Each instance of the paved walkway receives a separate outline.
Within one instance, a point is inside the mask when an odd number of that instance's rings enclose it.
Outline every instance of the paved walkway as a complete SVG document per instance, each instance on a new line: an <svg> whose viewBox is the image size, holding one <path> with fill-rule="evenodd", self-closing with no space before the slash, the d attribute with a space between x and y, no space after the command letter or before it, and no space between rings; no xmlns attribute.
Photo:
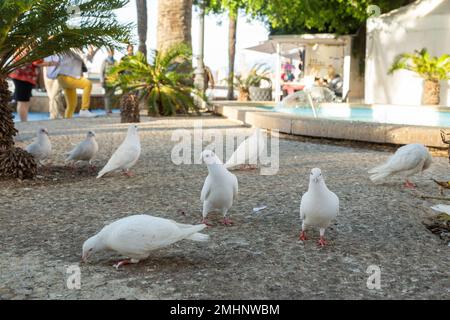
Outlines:
<svg viewBox="0 0 450 320"><path fill-rule="evenodd" d="M212 236L209 243L180 242L164 250L157 251L142 263L116 271L112 266L119 256L106 253L95 255L89 264L81 265L81 290L69 290L66 286L67 266L79 264L82 243L106 224L120 217L144 212L186 223L198 222L201 214L200 191L208 169L203 165L175 165L169 160L174 143L170 139L173 129L183 128L191 131L197 118L156 119L144 118L140 128L143 153L135 168L136 176L129 178L116 174L98 180L82 168L74 174L63 168L63 153L81 140L87 130L95 129L100 147L97 163L101 167L124 137L127 127L114 118L60 120L48 122L19 123L18 145L28 144L38 126L46 126L50 132L54 148L53 169L33 181L0 181L0 298L113 299L207 298L292 299L427 298L450 299L450 248L422 225L423 218L432 214L429 203L401 187L401 181L393 179L378 187L369 182L366 172L369 168L385 160L392 152L361 147L321 144L316 141L280 140L280 170L276 176L260 176L256 171L236 172L240 187L239 197L230 213L235 225L229 228L219 225L220 216L216 214L209 216L216 226L205 231ZM326 248L316 247L318 232L312 233L313 239L304 243L297 240L300 228L299 205L301 194L307 189L309 172L312 167L321 167L329 188L341 198L341 213L326 235L331 244ZM430 180L431 176L450 180L449 164L447 158L436 158L432 169L415 178L421 192L437 195L438 190ZM204 116L204 128L224 130L232 128L243 135L251 131L223 118ZM381 266L381 290L369 290L366 285L369 265ZM251 209L262 205L269 206L255 215Z"/></svg>

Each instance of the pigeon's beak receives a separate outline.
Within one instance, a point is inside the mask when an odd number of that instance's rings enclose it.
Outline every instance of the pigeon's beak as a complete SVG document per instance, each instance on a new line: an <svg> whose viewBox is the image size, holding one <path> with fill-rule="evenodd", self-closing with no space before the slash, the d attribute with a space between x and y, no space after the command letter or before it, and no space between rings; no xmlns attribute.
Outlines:
<svg viewBox="0 0 450 320"><path fill-rule="evenodd" d="M84 253L81 258L81 261L84 263L86 263L89 256L89 253Z"/></svg>
<svg viewBox="0 0 450 320"><path fill-rule="evenodd" d="M319 181L318 177L316 177L312 180L316 183L320 182Z"/></svg>

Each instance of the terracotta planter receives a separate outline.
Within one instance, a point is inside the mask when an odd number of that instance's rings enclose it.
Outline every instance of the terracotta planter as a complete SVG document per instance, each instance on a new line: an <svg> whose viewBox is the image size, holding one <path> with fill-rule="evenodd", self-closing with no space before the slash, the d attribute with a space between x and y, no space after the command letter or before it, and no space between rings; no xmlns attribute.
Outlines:
<svg viewBox="0 0 450 320"><path fill-rule="evenodd" d="M248 91L243 89L239 89L239 92L238 101L249 101L249 93Z"/></svg>
<svg viewBox="0 0 450 320"><path fill-rule="evenodd" d="M438 105L440 102L440 85L439 81L435 80L425 80L424 82L423 95L423 104L428 105Z"/></svg>

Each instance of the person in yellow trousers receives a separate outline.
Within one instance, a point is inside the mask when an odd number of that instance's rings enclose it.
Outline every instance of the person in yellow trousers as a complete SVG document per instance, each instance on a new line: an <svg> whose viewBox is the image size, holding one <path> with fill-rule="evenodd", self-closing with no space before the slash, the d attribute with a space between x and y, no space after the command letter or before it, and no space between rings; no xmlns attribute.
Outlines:
<svg viewBox="0 0 450 320"><path fill-rule="evenodd" d="M89 111L90 103L90 97L92 89L92 85L91 81L83 77L83 59L78 54L71 52L60 56L60 60L57 69L57 78L60 85L64 91L67 107L65 113L65 118L72 118L74 114L77 104L77 96L76 89L83 89L81 109L78 117L93 117L97 116Z"/></svg>

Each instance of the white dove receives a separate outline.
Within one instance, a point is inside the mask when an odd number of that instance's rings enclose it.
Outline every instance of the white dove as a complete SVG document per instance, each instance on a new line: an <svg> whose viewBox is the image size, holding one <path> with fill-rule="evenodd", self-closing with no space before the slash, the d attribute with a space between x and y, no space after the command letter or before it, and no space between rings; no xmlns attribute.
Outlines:
<svg viewBox="0 0 450 320"><path fill-rule="evenodd" d="M439 204L431 207L431 209L432 209L439 212L444 213L450 216L450 205L443 204Z"/></svg>
<svg viewBox="0 0 450 320"><path fill-rule="evenodd" d="M392 157L390 157L386 163L372 169L367 173L373 174L369 177L374 183L378 183L385 178L391 175L398 174L402 174L406 176L405 187L410 188L417 187L407 179L413 175L429 168L432 162L432 158L427 148L421 144L409 144L399 148Z"/></svg>
<svg viewBox="0 0 450 320"><path fill-rule="evenodd" d="M129 169L136 163L140 156L141 148L139 136L137 131L138 127L134 124L129 126L126 138L114 153L111 157L107 163L98 174L97 179L109 172L120 169L123 170L126 175L131 176Z"/></svg>
<svg viewBox="0 0 450 320"><path fill-rule="evenodd" d="M299 239L303 241L307 239L305 231L308 226L316 226L320 228L320 239L318 244L322 246L326 245L326 241L324 238L325 229L329 226L331 222L339 214L339 198L332 192L328 189L324 181L320 168L315 168L311 170L308 191L301 197L300 212L300 217L302 220L302 230Z"/></svg>
<svg viewBox="0 0 450 320"><path fill-rule="evenodd" d="M88 161L91 168L93 168L92 164L92 160L98 151L98 145L95 139L95 133L92 131L88 131L86 138L72 150L65 155L67 155L66 162L70 161L74 162L81 161Z"/></svg>
<svg viewBox="0 0 450 320"><path fill-rule="evenodd" d="M224 216L223 221L223 225L231 225L232 221L227 216L228 210L232 207L234 199L237 197L238 191L238 181L235 175L228 171L212 150L204 150L201 154L203 160L207 165L208 171L209 173L205 180L201 193L200 200L203 202L202 223L210 225L206 218L209 213L216 210L221 212Z"/></svg>
<svg viewBox="0 0 450 320"><path fill-rule="evenodd" d="M202 242L208 240L209 236L198 232L204 229L207 226L203 224L195 225L181 224L171 220L144 214L134 215L119 219L106 226L99 232L84 242L82 249L82 261L85 262L93 253L104 250L116 251L120 254L130 258L119 262L115 265L116 269L123 265L133 263L137 263L141 260L145 259L150 255L151 251L168 246L181 240L185 239Z"/></svg>
<svg viewBox="0 0 450 320"><path fill-rule="evenodd" d="M31 154L35 158L37 162L42 163L42 161L47 159L51 154L52 148L47 129L45 128L40 128L37 132L37 139L32 143L25 148L26 151Z"/></svg>
<svg viewBox="0 0 450 320"><path fill-rule="evenodd" d="M234 152L227 162L225 163L225 167L228 169L241 165L247 164L250 165L256 165L260 159L265 147L265 143L263 133L262 135L261 129L257 128L254 133L243 141Z"/></svg>

